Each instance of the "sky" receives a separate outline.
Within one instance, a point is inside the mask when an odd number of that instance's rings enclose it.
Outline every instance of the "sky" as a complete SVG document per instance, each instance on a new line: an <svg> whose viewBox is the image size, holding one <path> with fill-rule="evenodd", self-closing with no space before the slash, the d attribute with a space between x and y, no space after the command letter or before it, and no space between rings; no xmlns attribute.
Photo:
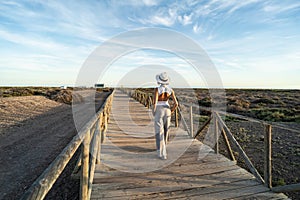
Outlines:
<svg viewBox="0 0 300 200"><path fill-rule="evenodd" d="M201 0L166 1L160 0L120 1L80 0L74 1L68 0L62 1L26 0L14 1L6 0L0 2L0 85L11 86L44 86L75 85L79 74L89 55L108 40L126 32L146 28L160 28L164 30L170 30L183 35L197 43L205 52L214 65L220 77L225 88L263 88L300 89L300 0ZM120 84L125 85L134 85L134 73L144 73L148 75L143 78L144 83L139 83L139 86L155 83L155 75L163 70L168 71L175 87L184 86L183 79L192 87L210 87L206 83L205 78L195 71L195 67L179 56L170 52L154 49L139 49L127 53L112 61L97 81L102 82L109 86ZM181 79L177 81L175 74L180 75Z"/></svg>

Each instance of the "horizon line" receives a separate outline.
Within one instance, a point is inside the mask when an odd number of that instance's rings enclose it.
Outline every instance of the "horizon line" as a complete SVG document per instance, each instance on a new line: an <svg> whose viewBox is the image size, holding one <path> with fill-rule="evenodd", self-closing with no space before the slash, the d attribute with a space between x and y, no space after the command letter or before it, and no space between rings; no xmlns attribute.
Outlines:
<svg viewBox="0 0 300 200"><path fill-rule="evenodd" d="M271 90L300 90L300 86L299 88L295 88L291 87L292 88L282 87L250 87L252 86L244 87L232 87L234 86L226 87L209 87L211 88L200 86L195 86L189 87L178 86L174 87L171 88L177 89L175 88L183 89L247 89L251 90L252 89ZM10 85L0 85L0 87L51 87L63 87L61 86L70 87L75 87L80 88L78 87L87 88L96 88L93 86L76 86L73 84L28 84L24 85L18 84L14 84ZM130 86L105 86L104 84L104 88L154 88L155 86L144 87Z"/></svg>

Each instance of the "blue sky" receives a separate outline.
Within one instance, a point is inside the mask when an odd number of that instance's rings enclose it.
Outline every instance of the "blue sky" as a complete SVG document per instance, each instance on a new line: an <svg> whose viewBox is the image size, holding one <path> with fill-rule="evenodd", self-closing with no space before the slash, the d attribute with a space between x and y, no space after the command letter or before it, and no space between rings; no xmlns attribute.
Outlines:
<svg viewBox="0 0 300 200"><path fill-rule="evenodd" d="M170 29L183 34L195 41L205 50L216 67L221 77L224 87L245 88L289 88L300 89L300 1L296 0L241 0L167 1L156 0L130 1L83 1L59 1L29 0L11 1L7 0L0 2L0 85L73 85L81 67L93 50L110 38L124 32L145 27L153 27ZM117 66L129 70L131 66L171 65L175 70L183 70L179 72L194 86L203 86L203 81L194 76L192 67L178 68L184 64L180 58L160 51L148 51L142 50L127 55L112 64L111 69ZM124 76L121 71L111 70L99 80L109 85L113 85Z"/></svg>

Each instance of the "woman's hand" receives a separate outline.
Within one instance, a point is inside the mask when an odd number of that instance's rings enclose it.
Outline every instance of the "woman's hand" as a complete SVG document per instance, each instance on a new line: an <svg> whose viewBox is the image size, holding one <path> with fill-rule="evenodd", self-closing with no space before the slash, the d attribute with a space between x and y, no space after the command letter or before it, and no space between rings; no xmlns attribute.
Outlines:
<svg viewBox="0 0 300 200"><path fill-rule="evenodd" d="M173 108L171 109L171 113L172 115L175 111L177 107L178 106L173 106Z"/></svg>

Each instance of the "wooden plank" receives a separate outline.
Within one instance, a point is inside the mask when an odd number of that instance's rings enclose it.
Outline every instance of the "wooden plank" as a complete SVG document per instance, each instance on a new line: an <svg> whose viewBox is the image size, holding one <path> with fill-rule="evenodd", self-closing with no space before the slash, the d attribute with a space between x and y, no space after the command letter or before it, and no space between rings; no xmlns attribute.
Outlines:
<svg viewBox="0 0 300 200"><path fill-rule="evenodd" d="M128 171L128 169L137 173L139 172L152 171L155 169L158 169L162 167L165 166L167 170L168 169L176 170L176 171L180 170L183 172L187 169L202 169L206 167L207 166L202 164L204 163L199 161L200 162L191 163L185 167L181 167L180 165L176 166L170 165L172 162L172 160L167 161L158 159L153 154L153 158L145 158L144 154L139 156L141 157L134 156L136 155L128 156L122 155L123 157L121 161L120 159L114 160L103 160L102 163L103 163L110 166L116 166L118 170L123 171ZM226 161L224 162L216 163L212 163L212 165L218 166L231 166L235 165L235 162L230 161ZM149 165L153 166L154 168L153 168L149 168ZM101 158L105 157L103 154ZM210 166L206 168L213 167L211 166ZM107 157L108 159L112 157ZM158 168L154 167L160 167Z"/></svg>
<svg viewBox="0 0 300 200"><path fill-rule="evenodd" d="M153 176L142 176L135 178L122 179L118 182L116 182L94 183L94 190L110 190L134 188L150 186L151 185L155 185L168 182L175 182L192 184L196 183L197 184L212 180L214 184L217 181L226 183L235 181L240 180L250 180L255 178L244 170L240 169L234 169L230 170L219 172L212 174L199 175L177 176L169 176L171 177L163 176L157 176L159 175Z"/></svg>
<svg viewBox="0 0 300 200"><path fill-rule="evenodd" d="M178 168L178 171L173 168L167 171L164 170L158 171L158 175L154 173L146 174L142 175L137 173L136 174L132 173L124 173L116 171L113 175L112 171L109 175L101 175L99 176L97 172L94 177L94 183L98 183L111 182L121 181L121 179L127 180L132 178L149 177L153 177L158 176L168 178L176 176L176 177L193 176L207 175L212 174L224 172L224 171L235 170L240 169L235 165L229 165L226 163L222 163L224 164L217 165L213 165L205 166L208 168L204 168L190 172L195 167L186 167L182 169Z"/></svg>
<svg viewBox="0 0 300 200"><path fill-rule="evenodd" d="M192 194L190 193L186 195L186 197L182 198L175 198L178 199L184 199L187 197L191 200L196 199L194 200L203 199L232 199L238 197L242 197L260 193L263 192L269 191L269 189L259 184L252 181L243 181L239 182L231 183L225 186L221 184L210 188L206 188L205 190L199 190L196 192Z"/></svg>
<svg viewBox="0 0 300 200"><path fill-rule="evenodd" d="M163 184L156 186L140 188L127 189L117 190L112 191L112 190L105 191L105 193L101 192L97 193L97 192L93 193L92 199L98 197L107 198L112 198L116 199L129 197L133 199L147 199L154 198L157 194L161 198L171 197L175 199L186 198L192 199L196 197L197 198L204 198L210 195L216 197L218 196L227 197L227 193L225 196L222 192L230 192L230 190L234 190L238 189L239 190L246 187L257 186L257 184L261 190L261 186L266 191L267 189L263 187L256 182L251 181L247 180L243 180L239 179L238 181L232 182L215 182L215 185L213 182L206 184L201 185L201 184L193 186L193 185L186 187L174 184ZM212 199L218 199L216 198L209 198ZM235 190L234 193L238 193ZM169 194L173 192L173 195Z"/></svg>
<svg viewBox="0 0 300 200"><path fill-rule="evenodd" d="M251 195L247 195L235 198L231 198L233 199L238 200L252 199L267 200L277 200L290 199L287 196L281 193L275 194L273 192L267 191L268 192L256 193Z"/></svg>
<svg viewBox="0 0 300 200"><path fill-rule="evenodd" d="M172 163L172 167L183 167L190 164L194 164L196 165L196 169L199 170L203 169L205 166L209 165L210 168L212 164L213 165L216 165L217 163L224 162L228 162L228 159L222 156L219 156L217 157L212 154L208 154L205 158L199 160L197 157L191 158L193 157L185 157L185 159L182 158L182 157ZM105 165L97 165L96 169L96 173L100 174L99 175L103 174L106 170L109 171L115 171L114 169L108 168L107 168L103 170L104 166ZM165 170L170 169L170 167L166 167ZM233 161L232 163L231 161L232 165L234 165Z"/></svg>

